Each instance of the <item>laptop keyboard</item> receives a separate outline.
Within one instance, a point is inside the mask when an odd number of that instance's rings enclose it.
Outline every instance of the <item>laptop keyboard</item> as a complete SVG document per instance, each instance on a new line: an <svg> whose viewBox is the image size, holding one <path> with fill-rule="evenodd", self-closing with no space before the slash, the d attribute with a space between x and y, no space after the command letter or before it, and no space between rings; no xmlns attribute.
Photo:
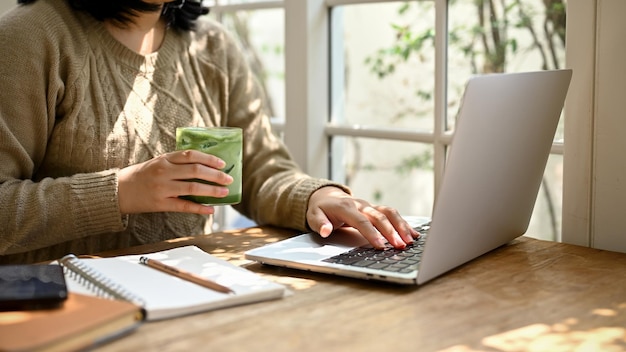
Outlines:
<svg viewBox="0 0 626 352"><path fill-rule="evenodd" d="M323 260L327 262L381 270L402 273L407 273L411 272L415 269L421 258L427 233L430 227L428 223L414 228L422 235L403 249L396 249L389 245L385 250L378 250L369 245L355 248L348 251Z"/></svg>

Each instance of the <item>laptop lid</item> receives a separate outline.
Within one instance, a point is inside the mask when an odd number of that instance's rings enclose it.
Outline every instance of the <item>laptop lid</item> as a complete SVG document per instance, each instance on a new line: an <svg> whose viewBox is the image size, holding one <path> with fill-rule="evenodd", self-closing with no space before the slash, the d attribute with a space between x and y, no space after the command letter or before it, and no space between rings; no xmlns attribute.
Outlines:
<svg viewBox="0 0 626 352"><path fill-rule="evenodd" d="M458 121L446 165L446 169L432 216L432 221L419 267L411 273L397 274L330 263L323 260L368 242L353 229L340 229L325 239L314 233L304 234L245 252L246 258L268 264L359 278L380 280L406 284L422 284L525 233L531 216L571 77L571 70L532 72L474 76L468 81L458 115ZM407 217L412 225L416 226L430 219L422 217Z"/></svg>
<svg viewBox="0 0 626 352"><path fill-rule="evenodd" d="M419 270L418 283L423 283L520 236L526 232L534 207L572 74L571 70L559 70L519 73L481 75L471 78L467 83L442 182L433 213L431 226Z"/></svg>

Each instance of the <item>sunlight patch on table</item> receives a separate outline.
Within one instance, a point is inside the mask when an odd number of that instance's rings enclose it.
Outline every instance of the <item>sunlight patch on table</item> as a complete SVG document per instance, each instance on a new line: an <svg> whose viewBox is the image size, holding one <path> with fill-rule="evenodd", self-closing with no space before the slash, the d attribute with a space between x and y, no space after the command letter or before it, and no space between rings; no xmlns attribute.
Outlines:
<svg viewBox="0 0 626 352"><path fill-rule="evenodd" d="M285 277L277 277L273 278L273 281L290 287L294 290L303 290L308 289L316 285L316 281L314 280L299 278L293 277L289 277L283 276Z"/></svg>
<svg viewBox="0 0 626 352"><path fill-rule="evenodd" d="M621 327L603 327L586 330L576 330L571 327L577 323L575 318L568 321L552 325L544 324L534 324L485 338L482 341L485 346L504 352L532 351L623 351L626 343L626 329Z"/></svg>
<svg viewBox="0 0 626 352"><path fill-rule="evenodd" d="M597 315L608 317L617 316L618 313L615 310L611 309L596 309L592 311L592 314Z"/></svg>

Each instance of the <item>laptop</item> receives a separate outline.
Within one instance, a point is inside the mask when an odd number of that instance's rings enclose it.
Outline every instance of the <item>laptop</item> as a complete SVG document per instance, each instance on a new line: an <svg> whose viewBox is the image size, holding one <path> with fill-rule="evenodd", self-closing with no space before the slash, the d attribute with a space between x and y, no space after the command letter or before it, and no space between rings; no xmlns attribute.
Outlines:
<svg viewBox="0 0 626 352"><path fill-rule="evenodd" d="M336 229L327 239L315 233L306 233L247 251L245 257L251 260L271 265L364 279L371 279L396 283L421 285L526 233L538 193L572 74L571 69L548 71L478 75L468 79L457 118L457 125L446 163L445 171L432 214L426 217L406 216L407 221L421 232L420 240L403 250L376 250L353 228Z"/></svg>

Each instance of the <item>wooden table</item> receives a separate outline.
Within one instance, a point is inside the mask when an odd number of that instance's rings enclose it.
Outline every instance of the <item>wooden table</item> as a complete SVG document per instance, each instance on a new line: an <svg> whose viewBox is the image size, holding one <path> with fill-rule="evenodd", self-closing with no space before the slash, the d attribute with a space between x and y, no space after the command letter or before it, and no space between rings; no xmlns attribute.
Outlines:
<svg viewBox="0 0 626 352"><path fill-rule="evenodd" d="M282 299L198 314L169 320L146 323L133 333L99 348L104 351L377 351L383 352L417 351L626 351L626 254L616 253L522 237L447 274L421 287L407 287L331 276L267 266L245 261L243 251L295 234L291 231L272 228L251 228L241 230L187 238L113 252L105 255L142 253L193 244L214 255L228 260L290 287L294 294Z"/></svg>

